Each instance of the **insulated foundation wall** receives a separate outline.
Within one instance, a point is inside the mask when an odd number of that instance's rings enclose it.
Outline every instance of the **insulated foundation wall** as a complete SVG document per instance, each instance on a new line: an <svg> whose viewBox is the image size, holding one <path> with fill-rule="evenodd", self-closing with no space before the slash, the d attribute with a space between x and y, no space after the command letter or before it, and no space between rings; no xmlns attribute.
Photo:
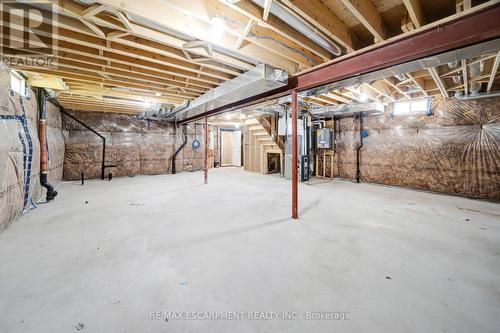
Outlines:
<svg viewBox="0 0 500 333"><path fill-rule="evenodd" d="M159 174L170 173L172 169L172 158L173 154L183 141L182 127L175 128L174 124L166 122L139 120L136 116L126 114L85 111L69 111L72 115L98 132L106 138L106 157L105 164L110 167L105 169L105 178L111 173L115 176L132 176L146 174ZM67 116L63 115L63 126L66 133L66 149L64 161L64 180L79 180L83 171L85 179L101 178L102 146L102 140L98 136ZM191 124L186 127L188 135L188 142L182 151L177 155L176 164L176 172L202 170L204 165L203 134L203 127L198 125ZM192 142L196 138L203 144L197 149L192 149ZM210 129L216 132L215 128Z"/></svg>
<svg viewBox="0 0 500 333"><path fill-rule="evenodd" d="M465 101L451 99L433 98L433 115L399 116L392 116L390 110L382 115L365 115L364 120L364 128L369 134L364 140L360 155L360 172L362 181L407 187L485 199L500 200L500 98L481 99ZM360 143L359 128L359 117L346 117L340 119L340 131L337 131L333 170L335 177L355 179L356 173L356 149ZM330 165L327 159L326 172L330 177ZM327 126L332 127L331 120ZM322 170L322 162L318 167Z"/></svg>
<svg viewBox="0 0 500 333"><path fill-rule="evenodd" d="M0 73L0 231L4 229L9 223L22 213L36 206L36 202L47 192L41 188L39 179L40 167L40 146L38 136L38 109L35 95L30 89L28 97L21 96L10 90L10 78L8 70L2 69ZM53 186L57 185L62 179L64 153L64 142L61 128L62 128L60 113L52 104L47 103L47 139L49 166L48 179Z"/></svg>

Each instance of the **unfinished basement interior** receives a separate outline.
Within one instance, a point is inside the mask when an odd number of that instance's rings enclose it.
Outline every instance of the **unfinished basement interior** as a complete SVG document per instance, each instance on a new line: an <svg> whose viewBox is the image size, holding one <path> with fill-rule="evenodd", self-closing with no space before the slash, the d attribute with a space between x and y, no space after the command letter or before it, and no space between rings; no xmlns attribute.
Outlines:
<svg viewBox="0 0 500 333"><path fill-rule="evenodd" d="M14 0L0 2L0 332L500 332L500 0L445 0Z"/></svg>

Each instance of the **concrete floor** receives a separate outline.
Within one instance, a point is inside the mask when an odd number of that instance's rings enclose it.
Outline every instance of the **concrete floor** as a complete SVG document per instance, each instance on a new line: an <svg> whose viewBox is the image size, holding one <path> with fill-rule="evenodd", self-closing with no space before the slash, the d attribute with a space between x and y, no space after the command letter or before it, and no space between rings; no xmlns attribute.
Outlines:
<svg viewBox="0 0 500 333"><path fill-rule="evenodd" d="M56 202L44 205L17 220L0 235L0 332L324 332L500 332L500 204L382 186L336 181L312 186L300 184L300 221L290 221L290 183L278 177L253 174L234 168L211 170L208 186L201 185L202 173L122 178L105 181L88 181L83 187L76 183L61 184ZM163 320L163 314L151 319L151 312L182 312L186 311L236 311L246 318L249 312L278 312L278 319L262 320ZM283 312L304 316L311 312L349 312L350 320L282 320Z"/></svg>

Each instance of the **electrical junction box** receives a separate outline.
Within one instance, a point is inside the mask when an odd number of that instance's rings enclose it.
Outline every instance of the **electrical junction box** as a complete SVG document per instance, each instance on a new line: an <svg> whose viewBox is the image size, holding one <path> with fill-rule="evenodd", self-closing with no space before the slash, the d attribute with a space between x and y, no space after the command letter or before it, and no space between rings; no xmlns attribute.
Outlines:
<svg viewBox="0 0 500 333"><path fill-rule="evenodd" d="M316 129L316 148L328 149L332 148L332 129L328 128L324 128L320 129Z"/></svg>

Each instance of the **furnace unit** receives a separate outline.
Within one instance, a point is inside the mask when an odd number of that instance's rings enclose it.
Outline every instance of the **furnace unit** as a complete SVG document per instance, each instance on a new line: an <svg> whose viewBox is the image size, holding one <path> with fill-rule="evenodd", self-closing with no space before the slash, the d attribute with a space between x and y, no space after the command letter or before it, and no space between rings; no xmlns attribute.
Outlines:
<svg viewBox="0 0 500 333"><path fill-rule="evenodd" d="M332 129L328 128L322 128L316 130L316 148L327 149L331 149L332 147Z"/></svg>

